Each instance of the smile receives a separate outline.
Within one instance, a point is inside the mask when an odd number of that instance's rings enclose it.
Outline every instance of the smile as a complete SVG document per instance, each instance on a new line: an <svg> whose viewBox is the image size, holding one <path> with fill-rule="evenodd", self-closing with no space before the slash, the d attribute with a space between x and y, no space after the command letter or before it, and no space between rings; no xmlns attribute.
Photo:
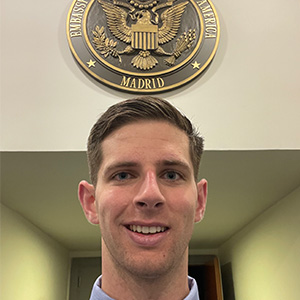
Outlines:
<svg viewBox="0 0 300 300"><path fill-rule="evenodd" d="M167 227L155 226L149 226L151 227L146 226L134 225L130 225L129 228L131 231L144 234L153 234L163 232L167 230L168 229Z"/></svg>

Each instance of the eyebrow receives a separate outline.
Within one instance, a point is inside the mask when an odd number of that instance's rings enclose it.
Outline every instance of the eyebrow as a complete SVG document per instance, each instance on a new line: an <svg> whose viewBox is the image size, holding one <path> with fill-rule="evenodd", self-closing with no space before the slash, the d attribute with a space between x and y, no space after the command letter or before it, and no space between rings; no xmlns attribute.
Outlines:
<svg viewBox="0 0 300 300"><path fill-rule="evenodd" d="M192 170L191 169L188 163L185 162L181 160L173 159L175 160L169 159L165 159L167 160L163 160L159 162L159 165L168 166L178 166L188 170Z"/></svg>
<svg viewBox="0 0 300 300"><path fill-rule="evenodd" d="M106 176L113 171L118 169L129 168L139 167L140 163L133 161L119 161L121 162L117 162L110 165L104 170L103 175ZM160 160L155 164L159 166L164 166L168 167L177 166L184 169L188 171L192 171L191 168L188 163L185 162L181 160L175 159L162 159L164 160Z"/></svg>
<svg viewBox="0 0 300 300"><path fill-rule="evenodd" d="M122 162L117 162L110 165L106 168L104 169L103 174L105 178L108 174L117 169L128 168L137 167L139 164L137 162L131 161L120 161Z"/></svg>

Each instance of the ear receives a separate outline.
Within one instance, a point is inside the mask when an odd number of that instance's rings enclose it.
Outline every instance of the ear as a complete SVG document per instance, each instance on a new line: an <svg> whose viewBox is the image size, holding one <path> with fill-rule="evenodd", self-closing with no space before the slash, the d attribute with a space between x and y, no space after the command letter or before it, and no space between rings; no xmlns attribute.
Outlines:
<svg viewBox="0 0 300 300"><path fill-rule="evenodd" d="M99 224L96 205L95 196L95 190L94 186L90 184L86 181L82 181L79 183L78 190L78 197L80 201L83 210L88 221L93 224Z"/></svg>
<svg viewBox="0 0 300 300"><path fill-rule="evenodd" d="M203 219L206 207L207 197L207 181L204 179L201 180L201 181L197 183L198 194L197 205L195 215L195 222L199 222Z"/></svg>

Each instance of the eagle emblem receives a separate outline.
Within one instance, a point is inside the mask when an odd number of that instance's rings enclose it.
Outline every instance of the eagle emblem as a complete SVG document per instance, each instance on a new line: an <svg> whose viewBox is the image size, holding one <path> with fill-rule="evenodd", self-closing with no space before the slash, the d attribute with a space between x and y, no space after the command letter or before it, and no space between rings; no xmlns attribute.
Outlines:
<svg viewBox="0 0 300 300"><path fill-rule="evenodd" d="M141 70L149 70L155 67L158 62L155 55L168 56L164 61L166 65L170 67L174 65L177 58L185 51L191 47L196 37L195 29L190 29L183 33L178 37L174 48L170 52L163 50L163 45L167 44L177 36L181 25L181 19L188 3L188 1L183 2L173 5L173 0L159 4L154 0L129 0L129 3L115 0L112 3L105 0L97 0L105 13L107 22L107 26L111 33L117 40L110 39L106 36L104 26L100 27L97 25L92 32L93 36L93 42L97 51L105 57L111 56L118 59L120 64L122 61L121 55L136 54L131 61L132 66ZM122 49L117 49L118 44L118 40L126 44Z"/></svg>

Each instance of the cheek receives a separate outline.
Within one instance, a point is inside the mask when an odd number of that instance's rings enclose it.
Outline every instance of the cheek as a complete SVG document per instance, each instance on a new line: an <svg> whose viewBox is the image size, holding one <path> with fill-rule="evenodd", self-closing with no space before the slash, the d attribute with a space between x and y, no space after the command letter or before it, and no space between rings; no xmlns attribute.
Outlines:
<svg viewBox="0 0 300 300"><path fill-rule="evenodd" d="M197 192L196 188L191 188L189 189L185 189L178 191L176 191L176 197L177 201L176 202L179 210L180 208L182 212L186 212L186 214L190 214L193 211L195 211L197 204Z"/></svg>
<svg viewBox="0 0 300 300"><path fill-rule="evenodd" d="M118 216L122 214L127 206L128 206L128 202L125 198L124 193L120 192L117 190L107 190L106 192L97 194L97 203L98 219L99 217L100 224L104 222L109 222L113 220L118 218Z"/></svg>
<svg viewBox="0 0 300 300"><path fill-rule="evenodd" d="M197 203L197 195L194 191L189 193L185 193L181 195L181 200L183 201L178 201L177 209L178 213L182 216L182 218L187 226L192 225L190 226L194 226L194 220L196 211Z"/></svg>

